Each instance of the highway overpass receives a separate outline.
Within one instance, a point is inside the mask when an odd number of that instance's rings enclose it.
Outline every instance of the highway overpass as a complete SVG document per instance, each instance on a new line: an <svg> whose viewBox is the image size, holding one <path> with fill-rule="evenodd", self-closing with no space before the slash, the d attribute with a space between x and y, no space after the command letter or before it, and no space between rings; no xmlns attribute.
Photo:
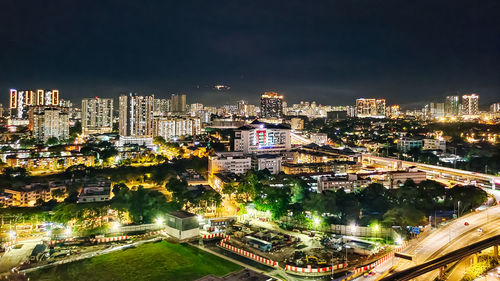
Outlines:
<svg viewBox="0 0 500 281"><path fill-rule="evenodd" d="M500 235L497 235L475 243L451 252L442 256L416 266L411 267L395 273L379 280L381 281L401 281L410 280L424 274L434 270L442 268L450 263L455 262L465 257L476 254L486 249L491 247L495 247L495 252L498 257L498 246L500 243Z"/></svg>
<svg viewBox="0 0 500 281"><path fill-rule="evenodd" d="M380 165L392 168L393 169L401 169L415 166L418 170L426 172L429 174L441 177L447 176L452 178L454 177L459 178L456 180L463 180L467 182L475 182L480 183L485 187L489 187L495 189L500 186L500 177L492 175L486 174L439 166L401 160L397 159L374 156L367 154L362 154L362 162L371 165Z"/></svg>

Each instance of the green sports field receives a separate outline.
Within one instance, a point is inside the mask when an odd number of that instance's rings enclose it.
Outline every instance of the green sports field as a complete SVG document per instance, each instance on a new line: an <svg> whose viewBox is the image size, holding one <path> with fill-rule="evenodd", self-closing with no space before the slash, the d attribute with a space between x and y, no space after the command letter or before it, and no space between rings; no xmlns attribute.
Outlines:
<svg viewBox="0 0 500 281"><path fill-rule="evenodd" d="M186 244L175 244L164 241L158 243L145 244L128 250L119 251L85 260L58 266L53 268L37 271L29 274L30 280L57 281L85 281L104 280L129 281L177 280L181 281L194 280L209 274L222 276L234 271L241 270L240 266Z"/></svg>

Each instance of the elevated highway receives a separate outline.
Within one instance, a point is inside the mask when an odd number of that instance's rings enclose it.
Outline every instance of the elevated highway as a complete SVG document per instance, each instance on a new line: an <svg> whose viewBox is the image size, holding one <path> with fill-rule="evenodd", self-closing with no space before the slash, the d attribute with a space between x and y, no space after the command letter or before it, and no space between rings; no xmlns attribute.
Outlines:
<svg viewBox="0 0 500 281"><path fill-rule="evenodd" d="M500 177L492 175L486 174L439 166L401 160L397 159L374 156L367 154L362 154L362 162L371 165L380 165L395 169L401 169L411 167L416 167L417 169L439 177L454 177L458 180L462 180L466 182L479 182L485 187L489 187L494 189L498 186L500 186Z"/></svg>
<svg viewBox="0 0 500 281"><path fill-rule="evenodd" d="M434 270L442 268L447 265L451 263L455 262L465 257L481 252L481 251L491 247L496 247L496 253L498 256L498 246L500 243L500 235L496 235L486 239L472 244L470 245L451 252L442 256L429 261L403 270L395 273L386 277L382 278L381 281L403 281L410 280Z"/></svg>

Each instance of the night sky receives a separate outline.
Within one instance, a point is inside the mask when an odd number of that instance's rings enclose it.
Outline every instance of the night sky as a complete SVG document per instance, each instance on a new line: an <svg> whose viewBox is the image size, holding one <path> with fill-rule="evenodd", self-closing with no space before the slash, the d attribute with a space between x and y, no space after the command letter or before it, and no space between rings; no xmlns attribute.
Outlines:
<svg viewBox="0 0 500 281"><path fill-rule="evenodd" d="M260 92L274 90L284 94L289 103L305 100L315 100L324 104L353 104L356 97L386 97L389 104L399 103L410 107L444 98L445 94L476 92L480 94L480 103L500 102L500 1L493 0L413 1L358 1L354 0L336 1L138 1L119 0L115 1L35 1L1 0L0 5L0 89L3 104L7 103L9 89L58 88L62 97L78 101L82 97L101 96L115 97L129 91L166 97L175 92L188 93L188 104L197 101L211 105L222 104L243 98L256 103ZM214 90L213 86L218 84L230 85L232 90L222 93Z"/></svg>

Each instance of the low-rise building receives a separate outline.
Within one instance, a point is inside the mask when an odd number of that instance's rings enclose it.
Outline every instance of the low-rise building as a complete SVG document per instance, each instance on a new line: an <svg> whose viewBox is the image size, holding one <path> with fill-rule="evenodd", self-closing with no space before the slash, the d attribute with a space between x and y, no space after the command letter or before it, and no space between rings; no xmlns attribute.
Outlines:
<svg viewBox="0 0 500 281"><path fill-rule="evenodd" d="M178 240L187 240L199 237L199 223L196 215L185 211L176 211L166 214L166 225L165 229L167 234L173 237Z"/></svg>
<svg viewBox="0 0 500 281"><path fill-rule="evenodd" d="M251 161L253 170L262 170L267 169L272 174L278 174L281 170L281 166L282 158L280 155L268 154L264 154L260 155L254 155Z"/></svg>
<svg viewBox="0 0 500 281"><path fill-rule="evenodd" d="M78 203L104 202L110 200L111 186L110 181L94 181L90 182L86 182L82 188L78 197L77 202Z"/></svg>
<svg viewBox="0 0 500 281"><path fill-rule="evenodd" d="M216 173L223 172L229 172L237 174L242 174L251 169L251 157L240 152L224 152L222 153L218 153L209 157L208 172L210 177L211 176Z"/></svg>
<svg viewBox="0 0 500 281"><path fill-rule="evenodd" d="M343 189L347 194L361 188L365 187L371 183L370 179L362 177L359 177L355 174L349 174L346 176L323 176L318 179L318 192L321 192L325 190L332 190L336 191L339 189Z"/></svg>
<svg viewBox="0 0 500 281"><path fill-rule="evenodd" d="M136 145L149 147L153 147L153 139L152 137L144 136L120 136L118 143L118 146L122 147L128 145Z"/></svg>
<svg viewBox="0 0 500 281"><path fill-rule="evenodd" d="M397 148L398 150L403 152L407 152L413 149L413 148L417 148L419 149L423 147L423 142L422 140L410 139L402 138L397 141Z"/></svg>
<svg viewBox="0 0 500 281"><path fill-rule="evenodd" d="M10 201L6 201L12 206L22 206L20 207L34 206L39 200L46 202L56 198L53 195L56 190L59 190L64 193L66 192L66 185L56 185L52 183L43 184L39 183L34 183L18 188L7 188L3 191L7 194L10 194L11 198Z"/></svg>
<svg viewBox="0 0 500 281"><path fill-rule="evenodd" d="M310 134L310 138L312 142L313 143L322 146L326 144L328 141L328 137L326 133L312 133Z"/></svg>
<svg viewBox="0 0 500 281"><path fill-rule="evenodd" d="M411 180L417 184L427 179L426 172L420 171L411 170L407 171L392 171L387 174L389 182L389 185L391 188L399 186L403 184L408 180Z"/></svg>
<svg viewBox="0 0 500 281"><path fill-rule="evenodd" d="M446 141L437 139L424 139L423 142L423 150L437 150L446 151Z"/></svg>
<svg viewBox="0 0 500 281"><path fill-rule="evenodd" d="M12 167L20 167L24 168L28 170L52 170L65 169L71 166L78 165L92 166L94 163L94 156L90 155L85 155L77 153L71 153L66 155L54 156L32 157L30 156L26 157L22 157L18 155L11 155L6 158L6 165Z"/></svg>
<svg viewBox="0 0 500 281"><path fill-rule="evenodd" d="M358 171L361 167L361 164L359 162L351 161L330 161L326 162L306 163L290 163L286 162L282 163L282 171L287 174L302 174L325 173L334 173L341 174Z"/></svg>

